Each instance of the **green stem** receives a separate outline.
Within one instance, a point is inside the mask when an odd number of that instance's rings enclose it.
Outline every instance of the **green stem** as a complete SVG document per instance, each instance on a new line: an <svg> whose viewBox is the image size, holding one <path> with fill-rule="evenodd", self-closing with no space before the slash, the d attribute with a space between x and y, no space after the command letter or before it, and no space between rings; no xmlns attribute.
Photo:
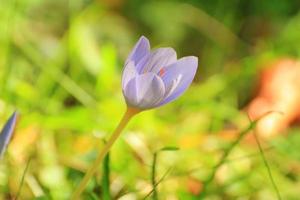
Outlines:
<svg viewBox="0 0 300 200"><path fill-rule="evenodd" d="M102 184L102 199L105 200L111 200L110 189L110 155L108 152L104 159L103 163L103 167Z"/></svg>
<svg viewBox="0 0 300 200"><path fill-rule="evenodd" d="M278 200L281 200L282 199L278 188L276 184L272 175L270 167L265 156L264 152L257 136L255 132L254 133L254 137L257 144L263 161L265 166L266 166L267 171L272 184L276 193Z"/></svg>
<svg viewBox="0 0 300 200"><path fill-rule="evenodd" d="M32 157L30 157L27 163L21 179L21 180L18 190L15 200L17 200L18 199L21 192L21 190L23 186L27 170L28 170L31 160Z"/></svg>
<svg viewBox="0 0 300 200"><path fill-rule="evenodd" d="M92 177L101 163L101 162L112 146L120 135L122 131L126 126L130 120L133 116L140 112L141 111L131 108L127 108L127 109L122 119L110 138L107 142L102 150L98 155L95 161L90 168L89 168L80 184L73 194L71 198L71 199L75 200L79 199L80 196L86 187L89 181Z"/></svg>
<svg viewBox="0 0 300 200"><path fill-rule="evenodd" d="M232 151L240 142L249 131L253 129L253 128L256 124L256 121L255 121L251 123L250 124L245 130L241 131L238 137L224 152L221 158L214 168L211 174L206 181L204 181L203 185L203 189L199 196L199 199L203 199L207 193L207 189L208 185L212 182L218 170L225 162L228 156Z"/></svg>
<svg viewBox="0 0 300 200"><path fill-rule="evenodd" d="M156 171L157 155L159 153L155 152L153 156L153 160L151 174L151 179L153 190L153 200L158 200L158 197L156 187L157 186L156 179Z"/></svg>

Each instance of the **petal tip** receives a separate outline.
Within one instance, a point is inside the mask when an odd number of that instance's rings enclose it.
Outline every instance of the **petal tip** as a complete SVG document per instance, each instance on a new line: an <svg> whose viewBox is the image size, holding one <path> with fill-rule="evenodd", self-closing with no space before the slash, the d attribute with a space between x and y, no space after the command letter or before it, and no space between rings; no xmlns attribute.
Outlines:
<svg viewBox="0 0 300 200"><path fill-rule="evenodd" d="M188 64L188 66L195 69L196 71L198 67L198 57L194 56L185 56L187 57L183 57L178 61L182 61L180 62Z"/></svg>
<svg viewBox="0 0 300 200"><path fill-rule="evenodd" d="M147 40L149 39L145 36L143 35L142 35L141 35L140 39Z"/></svg>
<svg viewBox="0 0 300 200"><path fill-rule="evenodd" d="M16 119L15 120L19 117L19 113L16 109L12 115L12 118Z"/></svg>
<svg viewBox="0 0 300 200"><path fill-rule="evenodd" d="M194 56L186 56L188 57L183 57L187 59L188 59L193 62L197 64L198 64L198 57Z"/></svg>
<svg viewBox="0 0 300 200"><path fill-rule="evenodd" d="M145 36L143 35L139 38L138 43L143 42L150 46L150 44L149 39Z"/></svg>

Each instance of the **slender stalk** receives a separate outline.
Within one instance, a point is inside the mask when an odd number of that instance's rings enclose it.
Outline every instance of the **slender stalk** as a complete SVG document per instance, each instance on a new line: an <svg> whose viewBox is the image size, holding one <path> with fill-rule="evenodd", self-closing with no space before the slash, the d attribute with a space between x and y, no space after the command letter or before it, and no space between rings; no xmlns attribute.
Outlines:
<svg viewBox="0 0 300 200"><path fill-rule="evenodd" d="M102 169L103 167L102 184L102 199L105 200L111 200L110 187L110 153L107 153L107 154L104 159Z"/></svg>
<svg viewBox="0 0 300 200"><path fill-rule="evenodd" d="M272 175L272 174L271 170L264 153L263 149L257 136L254 130L254 137L257 144L263 161L265 166L266 166L267 171L272 184L276 193L277 197L278 200L281 200L282 199L278 188Z"/></svg>
<svg viewBox="0 0 300 200"><path fill-rule="evenodd" d="M15 200L17 200L18 199L21 192L21 190L23 186L27 170L28 170L31 160L32 157L30 157L27 163L21 179L21 180L18 190Z"/></svg>
<svg viewBox="0 0 300 200"><path fill-rule="evenodd" d="M168 175L169 175L173 168L172 167L168 169L164 174L155 184L153 188L143 199L144 200L146 200L149 196L153 194L154 190L154 188L156 188L167 176Z"/></svg>
<svg viewBox="0 0 300 200"><path fill-rule="evenodd" d="M120 135L122 131L126 126L130 120L133 116L140 112L140 111L133 108L127 108L127 109L123 117L115 130L112 135L107 142L102 150L98 155L95 161L92 165L88 170L83 179L76 190L75 191L72 196L71 199L75 200L79 199L80 196L86 187L89 181L92 177L98 168L106 154L107 154L112 146Z"/></svg>
<svg viewBox="0 0 300 200"><path fill-rule="evenodd" d="M155 152L153 156L153 160L151 174L151 178L153 194L153 200L158 200L158 196L156 188L157 184L156 186L156 171L157 155L159 153Z"/></svg>
<svg viewBox="0 0 300 200"><path fill-rule="evenodd" d="M203 185L203 189L199 196L199 199L203 199L206 196L207 192L208 185L212 182L219 168L226 162L227 158L232 151L240 142L245 136L248 132L252 130L256 124L256 121L252 122L251 122L249 126L247 128L240 132L239 136L237 138L224 152L221 158L217 164L215 166L211 174L206 181L204 181Z"/></svg>

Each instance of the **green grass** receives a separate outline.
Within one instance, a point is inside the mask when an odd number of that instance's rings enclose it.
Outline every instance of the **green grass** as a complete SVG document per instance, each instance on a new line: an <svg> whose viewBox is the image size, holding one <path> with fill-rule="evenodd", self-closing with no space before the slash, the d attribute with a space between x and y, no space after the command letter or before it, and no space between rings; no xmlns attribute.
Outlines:
<svg viewBox="0 0 300 200"><path fill-rule="evenodd" d="M21 114L19 124L4 159L0 161L0 200L19 196L19 199L68 199L103 145L102 140L112 132L125 108L121 87L121 74L126 57L140 35L147 35L154 47L171 46L177 51L178 57L193 55L199 57L199 68L194 83L182 97L168 105L145 113L135 118L111 150L109 156L98 170L84 194L86 199L149 198L156 196L160 199L197 199L201 193L208 199L284 199L291 200L299 198L298 152L300 144L298 124L286 130L286 134L266 141L259 140L259 153L256 145L241 141L245 133L252 128L243 130L248 123L244 109L255 95L262 63L284 57L300 58L300 40L299 31L300 17L298 1L215 1L194 0L184 1L104 1L81 0L75 1L43 0L0 0L0 126L16 108ZM153 153L166 146L179 147L180 151L159 153L159 159L153 159ZM226 130L233 130L239 134L235 141L227 139ZM190 180L195 180L204 187L204 192L197 194L197 186L191 184Z"/></svg>

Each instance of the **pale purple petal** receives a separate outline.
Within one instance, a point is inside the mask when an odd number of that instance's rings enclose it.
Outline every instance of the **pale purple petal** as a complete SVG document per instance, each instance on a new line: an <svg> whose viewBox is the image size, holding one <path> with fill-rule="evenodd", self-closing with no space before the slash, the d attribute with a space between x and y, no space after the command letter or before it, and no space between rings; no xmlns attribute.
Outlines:
<svg viewBox="0 0 300 200"><path fill-rule="evenodd" d="M146 58L144 58L147 62L143 61L145 62L141 64L138 64L137 68L140 74L142 73L149 72L158 73L161 68L164 67L165 67L177 61L177 56L175 50L171 48L159 48L152 52L151 52L150 56Z"/></svg>
<svg viewBox="0 0 300 200"><path fill-rule="evenodd" d="M137 90L137 85L136 78L132 78L126 86L124 90L123 88L123 94L125 98L127 105L129 105L133 107L135 107L135 105L138 105Z"/></svg>
<svg viewBox="0 0 300 200"><path fill-rule="evenodd" d="M190 85L196 73L198 62L197 58L192 56L183 58L177 61L177 56L175 51L171 48L160 48L150 53L150 45L148 39L144 37L141 37L128 58L124 70L122 80L122 90L126 100L127 105L133 107L143 110L160 106L169 102L180 96Z"/></svg>
<svg viewBox="0 0 300 200"><path fill-rule="evenodd" d="M129 81L124 91L123 90L124 94L127 104L130 106L141 109L143 110L152 108L157 106L164 97L165 89L164 84L161 78L155 74L153 73L147 73L145 74L139 75Z"/></svg>
<svg viewBox="0 0 300 200"><path fill-rule="evenodd" d="M164 73L161 78L162 78L166 88L165 99L159 104L160 106L169 102L175 99L181 95L189 86L192 82L196 73L198 64L198 58L193 56L188 56L190 57L184 57L179 60L176 62L168 66L164 69Z"/></svg>
<svg viewBox="0 0 300 200"><path fill-rule="evenodd" d="M137 64L144 56L148 56L150 53L150 45L149 41L146 37L142 36L136 44L132 51L128 57L126 61L127 64L129 61L133 61L136 66Z"/></svg>
<svg viewBox="0 0 300 200"><path fill-rule="evenodd" d="M137 69L138 74L143 74L143 69L150 60L151 57L149 56L152 54L150 54L145 56L137 63L136 67L136 71Z"/></svg>
<svg viewBox="0 0 300 200"><path fill-rule="evenodd" d="M136 72L136 68L133 61L130 61L125 65L122 78L122 89L124 90L128 82L137 75L138 75L137 70Z"/></svg>
<svg viewBox="0 0 300 200"><path fill-rule="evenodd" d="M6 149L7 146L10 140L16 124L17 114L17 112L14 112L13 115L12 115L4 126L1 132L0 137L0 158L1 158Z"/></svg>

